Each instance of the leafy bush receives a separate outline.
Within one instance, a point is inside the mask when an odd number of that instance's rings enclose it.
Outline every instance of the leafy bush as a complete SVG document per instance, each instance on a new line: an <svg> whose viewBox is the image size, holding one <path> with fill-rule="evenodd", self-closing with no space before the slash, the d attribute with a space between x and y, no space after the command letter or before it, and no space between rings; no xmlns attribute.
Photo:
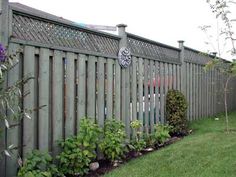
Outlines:
<svg viewBox="0 0 236 177"><path fill-rule="evenodd" d="M54 164L52 164L52 157L47 153L43 153L37 150L33 150L31 154L29 154L23 165L20 169L18 173L18 176L21 177L47 177L58 176L62 176L62 175L58 170Z"/></svg>
<svg viewBox="0 0 236 177"><path fill-rule="evenodd" d="M142 126L141 122L139 120L135 120L131 122L131 127L133 130L134 139L132 140L131 141L129 147L130 149L135 151L138 152L142 150L146 147L146 143L143 138L143 134L141 130L140 130Z"/></svg>
<svg viewBox="0 0 236 177"><path fill-rule="evenodd" d="M166 106L167 120L168 124L172 126L173 127L172 132L173 134L178 135L186 135L187 133L187 121L186 116L187 104L186 100L184 96L180 91L176 90L169 90L167 94L166 101Z"/></svg>
<svg viewBox="0 0 236 177"><path fill-rule="evenodd" d="M152 147L156 146L160 144L163 144L167 139L171 137L170 134L171 129L172 127L168 125L157 124L154 126L154 130L151 134L145 135L144 139L145 139L146 144L148 147Z"/></svg>
<svg viewBox="0 0 236 177"><path fill-rule="evenodd" d="M124 154L126 151L125 141L126 135L124 130L124 126L125 127L123 123L114 119L110 119L112 120L106 120L104 130L104 138L100 145L99 146L106 158L112 161L120 159Z"/></svg>
<svg viewBox="0 0 236 177"><path fill-rule="evenodd" d="M59 144L62 148L63 151L56 157L59 161L59 169L62 173L66 174L73 175L77 174L82 175L86 174L89 170L89 165L92 160L96 158L96 151L95 153L97 143L99 142L99 139L101 131L97 124L93 123L91 120L87 119L82 119L80 123L80 126L78 135L68 138L64 141L60 142Z"/></svg>
<svg viewBox="0 0 236 177"><path fill-rule="evenodd" d="M171 128L171 127L167 125L157 124L154 129L153 138L157 144L163 144L169 137L170 139L170 133L169 135Z"/></svg>

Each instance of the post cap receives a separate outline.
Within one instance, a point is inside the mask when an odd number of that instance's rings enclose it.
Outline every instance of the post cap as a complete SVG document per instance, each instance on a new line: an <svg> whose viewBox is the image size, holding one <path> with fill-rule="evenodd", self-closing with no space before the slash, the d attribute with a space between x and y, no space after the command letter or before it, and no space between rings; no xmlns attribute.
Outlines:
<svg viewBox="0 0 236 177"><path fill-rule="evenodd" d="M214 56L217 56L217 52L212 52L213 57Z"/></svg>
<svg viewBox="0 0 236 177"><path fill-rule="evenodd" d="M178 43L184 43L186 41L182 40L178 40Z"/></svg>
<svg viewBox="0 0 236 177"><path fill-rule="evenodd" d="M117 27L119 27L117 28L124 27L124 28L128 26L125 24L118 24Z"/></svg>

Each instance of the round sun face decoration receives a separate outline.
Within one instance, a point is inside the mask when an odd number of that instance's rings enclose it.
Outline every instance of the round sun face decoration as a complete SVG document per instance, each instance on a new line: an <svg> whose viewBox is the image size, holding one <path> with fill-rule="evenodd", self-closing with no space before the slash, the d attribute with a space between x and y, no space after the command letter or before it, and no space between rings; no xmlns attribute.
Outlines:
<svg viewBox="0 0 236 177"><path fill-rule="evenodd" d="M119 64L122 66L120 67L127 68L131 63L131 54L129 49L125 47L122 47L119 51L118 58Z"/></svg>

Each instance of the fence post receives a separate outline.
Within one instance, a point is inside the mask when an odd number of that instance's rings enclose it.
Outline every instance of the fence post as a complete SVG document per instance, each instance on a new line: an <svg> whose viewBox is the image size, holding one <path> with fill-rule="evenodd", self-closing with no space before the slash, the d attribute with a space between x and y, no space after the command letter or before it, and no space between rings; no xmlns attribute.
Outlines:
<svg viewBox="0 0 236 177"><path fill-rule="evenodd" d="M181 49L180 54L180 60L182 64L181 65L181 86L180 88L182 92L185 96L185 97L187 96L186 93L186 86L187 88L186 83L186 64L184 60L185 56L184 55L185 48L184 50L184 41L180 40L179 42L178 40L180 51Z"/></svg>
<svg viewBox="0 0 236 177"><path fill-rule="evenodd" d="M8 25L9 27L8 20L8 12L9 8L8 4L9 4L8 0L0 0L0 41L3 45L7 46L8 44Z"/></svg>
<svg viewBox="0 0 236 177"><path fill-rule="evenodd" d="M130 68L128 67L126 68L121 68L121 120L124 122L127 135L127 137L130 137L130 73ZM128 46L127 38L127 34L125 28L128 26L124 24L119 24L118 26L117 24L118 30L118 34L121 38L119 45L119 48L126 47Z"/></svg>
<svg viewBox="0 0 236 177"><path fill-rule="evenodd" d="M0 0L0 43L4 45L4 46L8 46L8 7L8 0ZM0 128L2 131L0 137L0 153L5 149L6 143L6 134L5 125L3 120L0 120ZM5 170L6 166L6 158L4 154L1 160L0 158L0 172L2 177L4 177L6 172ZM6 86L7 83L5 81L4 85Z"/></svg>

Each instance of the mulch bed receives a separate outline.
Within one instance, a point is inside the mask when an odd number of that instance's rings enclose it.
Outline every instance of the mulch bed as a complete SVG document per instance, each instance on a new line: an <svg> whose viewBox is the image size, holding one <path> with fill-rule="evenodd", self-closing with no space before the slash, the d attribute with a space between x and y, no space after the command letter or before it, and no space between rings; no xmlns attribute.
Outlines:
<svg viewBox="0 0 236 177"><path fill-rule="evenodd" d="M118 167L120 166L118 165L124 164L136 158L138 158L148 153L155 152L155 151L160 149L164 147L174 143L179 140L183 138L182 137L178 137L174 136L176 137L172 137L163 144L156 147L151 151L144 150L139 154L136 153L132 151L127 153L124 159L123 158L121 163L120 161L117 166L115 166L107 160L99 160L99 168L95 171L90 171L89 174L86 175L86 177L100 177L106 173L107 173L112 170Z"/></svg>

